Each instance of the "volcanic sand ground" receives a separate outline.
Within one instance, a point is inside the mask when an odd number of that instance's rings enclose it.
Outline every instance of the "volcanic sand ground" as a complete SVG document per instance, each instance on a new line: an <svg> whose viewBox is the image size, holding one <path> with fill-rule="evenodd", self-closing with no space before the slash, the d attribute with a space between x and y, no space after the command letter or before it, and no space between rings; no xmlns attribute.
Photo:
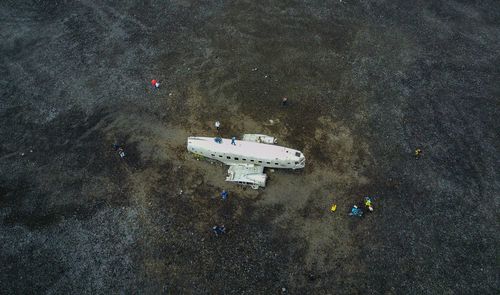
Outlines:
<svg viewBox="0 0 500 295"><path fill-rule="evenodd" d="M0 284L4 293L186 293L309 294L493 294L499 292L498 265L499 148L500 2L482 1L472 4L466 1L343 1L170 1L147 3L128 1L107 2L81 1L3 1L0 5L0 91ZM305 152L306 168L300 171L268 171L268 187L256 191L224 182L227 166L198 160L186 151L186 138L191 135L214 136L213 122L220 119L224 137L249 133L263 133L278 137L280 144ZM348 209L365 195L376 196L373 213L359 219L347 216ZM228 233L217 237L210 231L214 224L225 224ZM111 145L122 143L128 156L121 160ZM159 90L152 89L148 82L155 77L162 83ZM225 203L217 196L223 188L231 192ZM424 156L415 160L413 150L421 147ZM288 96L290 106L280 107L281 97ZM328 211L333 202L339 207L335 213Z"/></svg>

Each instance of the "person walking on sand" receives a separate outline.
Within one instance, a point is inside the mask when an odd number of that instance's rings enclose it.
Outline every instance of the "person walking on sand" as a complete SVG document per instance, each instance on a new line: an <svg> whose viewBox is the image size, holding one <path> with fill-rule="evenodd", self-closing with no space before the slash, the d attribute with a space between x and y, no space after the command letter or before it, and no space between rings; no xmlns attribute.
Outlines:
<svg viewBox="0 0 500 295"><path fill-rule="evenodd" d="M121 158L125 158L126 155L123 148L119 147L117 151L118 151L118 153Z"/></svg>
<svg viewBox="0 0 500 295"><path fill-rule="evenodd" d="M236 145L236 137L233 136L231 140L231 144L234 145Z"/></svg>
<svg viewBox="0 0 500 295"><path fill-rule="evenodd" d="M365 199L364 203L366 208L367 208L369 212L373 212L372 199L368 196L366 196Z"/></svg>
<svg viewBox="0 0 500 295"><path fill-rule="evenodd" d="M222 200L224 201L226 200L228 196L228 192L225 190L223 190L220 195L221 195Z"/></svg>
<svg viewBox="0 0 500 295"><path fill-rule="evenodd" d="M287 97L283 97L282 100L282 106L286 106L287 104L288 98Z"/></svg>
<svg viewBox="0 0 500 295"><path fill-rule="evenodd" d="M219 234L224 234L225 232L225 226L223 225L219 226L215 225L212 229L216 236L221 235Z"/></svg>
<svg viewBox="0 0 500 295"><path fill-rule="evenodd" d="M152 79L154 80L151 80L151 84L154 88L158 89L160 85L160 84L156 79Z"/></svg>
<svg viewBox="0 0 500 295"><path fill-rule="evenodd" d="M348 214L351 216L362 217L363 213L363 212L360 208L359 209L357 205L354 205L352 208L350 213Z"/></svg>

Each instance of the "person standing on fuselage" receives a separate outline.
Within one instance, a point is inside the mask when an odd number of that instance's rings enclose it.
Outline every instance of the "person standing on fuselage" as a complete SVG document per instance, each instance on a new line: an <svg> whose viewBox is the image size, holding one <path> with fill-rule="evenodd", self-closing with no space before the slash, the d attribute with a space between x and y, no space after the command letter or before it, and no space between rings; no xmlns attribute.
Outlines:
<svg viewBox="0 0 500 295"><path fill-rule="evenodd" d="M219 134L220 128L220 123L221 122L217 121L216 120L215 125L217 132L217 134Z"/></svg>

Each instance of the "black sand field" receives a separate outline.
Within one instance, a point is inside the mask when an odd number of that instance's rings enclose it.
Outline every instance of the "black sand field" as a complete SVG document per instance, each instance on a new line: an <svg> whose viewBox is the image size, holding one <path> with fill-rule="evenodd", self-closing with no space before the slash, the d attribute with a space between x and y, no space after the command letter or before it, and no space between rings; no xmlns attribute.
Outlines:
<svg viewBox="0 0 500 295"><path fill-rule="evenodd" d="M434 1L222 1L5 1L0 2L0 288L2 294L496 294L500 292L499 266L500 122L500 1ZM227 166L197 160L186 151L186 138L191 135L214 136L214 121L221 120L223 136L263 133L278 137L280 144L303 151L308 162L302 171L268 171L267 188L256 191L224 182ZM366 195L375 196L374 212L360 219L346 213ZM214 224L225 224L228 233L217 237L210 231ZM114 142L123 145L127 156L122 160L113 148ZM229 199L223 202L218 195L223 188L229 190ZM160 89L151 89L150 80L159 79ZM283 95L290 99L287 107L279 106ZM413 157L415 148L423 149L422 158ZM333 202L339 207L335 213L329 211Z"/></svg>

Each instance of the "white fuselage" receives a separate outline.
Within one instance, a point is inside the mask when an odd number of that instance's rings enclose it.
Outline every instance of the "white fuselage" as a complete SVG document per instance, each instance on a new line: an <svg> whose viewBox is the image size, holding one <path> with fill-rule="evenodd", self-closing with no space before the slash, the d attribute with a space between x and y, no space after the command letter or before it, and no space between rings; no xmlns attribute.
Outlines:
<svg viewBox="0 0 500 295"><path fill-rule="evenodd" d="M256 165L273 168L284 168L295 169L304 168L305 164L305 157L300 151L276 145L267 144L249 141L235 140L234 146L231 139L222 139L222 143L217 143L213 137L188 137L187 147L188 151L205 157L220 161L228 165L235 165L239 164Z"/></svg>

